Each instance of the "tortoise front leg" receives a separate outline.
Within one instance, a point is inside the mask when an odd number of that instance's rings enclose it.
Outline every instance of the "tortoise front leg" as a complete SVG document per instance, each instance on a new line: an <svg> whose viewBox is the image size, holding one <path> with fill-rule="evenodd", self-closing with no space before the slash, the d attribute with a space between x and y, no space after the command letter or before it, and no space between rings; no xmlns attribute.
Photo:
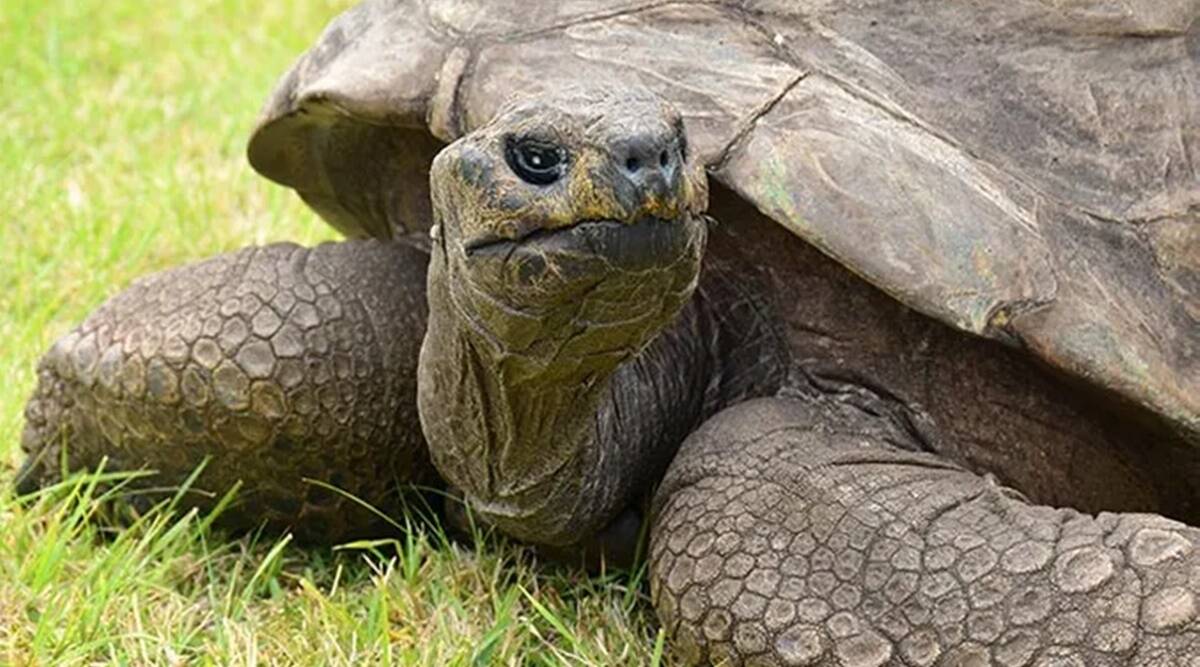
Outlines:
<svg viewBox="0 0 1200 667"><path fill-rule="evenodd" d="M427 253L399 242L353 241L304 248L290 243L250 248L140 279L55 343L39 363L37 388L27 407L22 445L29 457L17 484L25 492L58 478L63 444L70 469L94 468L107 456L109 469L158 471L143 484L158 487L180 483L207 458L206 467L189 499L202 508L241 481L237 504L223 516L231 525L252 526L263 522L293 529L309 540L334 541L367 529L375 517L344 497L305 480L324 481L386 511L395 510L399 483L431 480L431 469L416 413L416 366L426 320L425 285Z"/></svg>
<svg viewBox="0 0 1200 667"><path fill-rule="evenodd" d="M1200 530L1158 516L1139 514L1084 515L1071 510L1032 505L1014 493L930 454L901 450L887 443L901 433L856 408L814 405L785 399L762 399L735 406L715 416L685 442L657 495L651 546L651 579L657 611L688 663L788 665L1191 665L1200 659Z"/></svg>

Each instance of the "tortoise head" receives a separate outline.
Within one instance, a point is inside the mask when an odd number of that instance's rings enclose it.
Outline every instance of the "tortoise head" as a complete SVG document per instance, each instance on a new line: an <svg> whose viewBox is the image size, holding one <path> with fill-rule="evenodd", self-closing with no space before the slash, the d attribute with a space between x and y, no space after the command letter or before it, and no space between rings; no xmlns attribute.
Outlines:
<svg viewBox="0 0 1200 667"><path fill-rule="evenodd" d="M696 284L706 233L707 184L702 166L690 157L681 115L650 92L600 88L576 89L509 102L490 122L446 147L435 159L431 171L435 249L430 271L430 297L436 302L437 282L445 286L454 313L485 334L497 353L543 360L562 355L562 341L575 338L580 354L598 354L616 362L637 352L678 312Z"/></svg>
<svg viewBox="0 0 1200 667"><path fill-rule="evenodd" d="M598 500L581 500L584 489L604 491L606 487L588 484L605 459L595 442L599 407L619 366L638 355L678 314L697 284L707 231L703 210L707 204L706 176L689 154L680 114L649 93L596 89L578 89L511 102L489 123L445 148L435 159L430 174L436 226L428 274L429 319L418 370L418 403L422 425L437 469L483 517L515 537L542 543L570 544L610 509Z"/></svg>

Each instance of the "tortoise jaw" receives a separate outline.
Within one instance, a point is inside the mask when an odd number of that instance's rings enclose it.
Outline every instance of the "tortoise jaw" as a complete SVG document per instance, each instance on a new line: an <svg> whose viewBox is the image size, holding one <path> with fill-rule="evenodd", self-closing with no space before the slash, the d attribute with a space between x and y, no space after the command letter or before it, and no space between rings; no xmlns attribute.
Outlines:
<svg viewBox="0 0 1200 667"><path fill-rule="evenodd" d="M527 230L520 232L514 237L505 236L494 233L483 234L464 241L462 245L464 254L470 258L479 253L485 254L499 252L508 253L514 246L527 242L534 242L539 238L564 232L579 224L586 224L594 221L581 221L572 225L553 228L530 226Z"/></svg>
<svg viewBox="0 0 1200 667"><path fill-rule="evenodd" d="M703 245L705 226L690 217L675 219L665 219L647 216L628 223L610 219L586 219L567 226L548 228L535 226L513 238L490 234L465 240L461 247L468 263L473 264L499 258L505 261L537 258L556 264L560 258L568 263L571 258L593 258L602 260L605 266L627 270L643 270L667 266L676 263L692 246Z"/></svg>
<svg viewBox="0 0 1200 667"><path fill-rule="evenodd" d="M445 259L445 274L436 262L430 269L430 284L445 283L456 315L475 329L488 331L493 342L506 349L526 350L534 339L556 339L561 336L576 336L582 346L588 330L621 321L639 330L628 334L635 342L625 347L638 348L645 333L667 322L689 296L697 280L707 237L707 225L699 215L670 220L648 218L628 224L612 220L586 220L569 226L534 231L519 239L475 239L466 243L447 238L447 252L434 255Z"/></svg>
<svg viewBox="0 0 1200 667"><path fill-rule="evenodd" d="M630 226L657 221L665 223L672 222L661 218L645 217L627 224L612 218L594 218L578 220L569 224L552 226L524 223L511 226L516 232L507 235L494 232L487 232L465 240L462 245L465 255L470 256L481 250L485 251L493 247L503 248L507 253L507 248L524 243L534 243L557 234L567 233L577 228L595 225L621 225Z"/></svg>

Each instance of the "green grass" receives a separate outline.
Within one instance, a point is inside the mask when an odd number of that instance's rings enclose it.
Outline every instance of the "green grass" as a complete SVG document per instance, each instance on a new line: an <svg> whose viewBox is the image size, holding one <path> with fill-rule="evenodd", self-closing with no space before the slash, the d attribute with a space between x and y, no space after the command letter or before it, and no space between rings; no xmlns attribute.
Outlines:
<svg viewBox="0 0 1200 667"><path fill-rule="evenodd" d="M129 0L11 0L0 13L0 312L0 487L8 488L17 459L22 407L33 386L35 361L54 339L139 275L253 243L291 240L310 244L335 235L291 194L253 175L243 156L245 139L274 80L347 2L343 0L247 3L217 0L170 3ZM95 519L104 496L121 488L79 477L22 506L0 491L0 665L482 664L652 664L662 649L639 577L588 577L539 565L524 549L499 540L479 537L473 545L451 544L436 525L418 524L400 542L351 544L335 550L296 547L286 536L230 537L208 528L206 517L158 509L137 518L130 527L114 531Z"/></svg>

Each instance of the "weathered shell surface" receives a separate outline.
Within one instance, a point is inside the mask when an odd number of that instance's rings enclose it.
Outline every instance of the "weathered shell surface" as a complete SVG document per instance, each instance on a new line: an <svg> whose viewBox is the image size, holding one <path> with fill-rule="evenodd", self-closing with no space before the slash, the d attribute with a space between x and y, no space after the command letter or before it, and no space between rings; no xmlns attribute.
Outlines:
<svg viewBox="0 0 1200 667"><path fill-rule="evenodd" d="M935 0L679 1L370 0L338 18L276 88L250 146L251 161L266 176L294 188L332 223L351 236L384 236L429 224L426 166L440 144L484 122L510 96L594 79L647 85L675 103L686 116L693 145L717 178L769 216L909 306L967 331L1021 345L1056 366L1128 397L1164 416L1200 444L1200 20L1197 0L1037 0L940 2Z"/></svg>

